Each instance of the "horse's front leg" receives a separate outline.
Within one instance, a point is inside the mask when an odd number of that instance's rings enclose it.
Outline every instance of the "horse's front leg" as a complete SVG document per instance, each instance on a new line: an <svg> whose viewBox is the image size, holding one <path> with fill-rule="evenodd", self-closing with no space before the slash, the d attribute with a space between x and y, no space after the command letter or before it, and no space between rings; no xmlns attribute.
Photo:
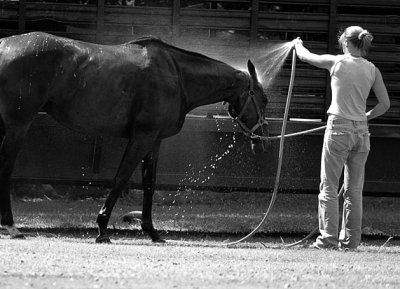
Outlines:
<svg viewBox="0 0 400 289"><path fill-rule="evenodd" d="M142 221L141 225L143 231L147 233L151 238L153 242L166 242L160 236L158 232L154 229L153 225L152 216L152 209L153 197L155 189L156 179L157 164L159 153L160 141L155 146L152 152L148 153L145 157L143 161L142 168L142 176L143 196L143 200Z"/></svg>
<svg viewBox="0 0 400 289"><path fill-rule="evenodd" d="M151 150L155 143L157 134L145 133L135 133L135 142L132 137L128 143L117 173L114 179L114 185L98 215L97 219L99 234L95 241L98 243L111 243L110 239L107 233L107 226L114 206L122 192L126 187L131 176L138 164L149 151Z"/></svg>

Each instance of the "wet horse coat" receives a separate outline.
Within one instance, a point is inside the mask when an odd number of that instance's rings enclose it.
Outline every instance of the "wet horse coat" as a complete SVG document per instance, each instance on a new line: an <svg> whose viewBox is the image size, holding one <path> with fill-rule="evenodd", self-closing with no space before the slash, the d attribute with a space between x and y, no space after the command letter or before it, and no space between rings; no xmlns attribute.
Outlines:
<svg viewBox="0 0 400 289"><path fill-rule="evenodd" d="M120 45L98 45L54 36L49 34L37 32L0 39L0 137L2 141L0 152L0 202L1 224L7 228L13 237L22 236L14 225L10 200L9 183L16 157L34 117L38 111L45 111L62 125L86 134L120 137L129 139L125 152L114 180L114 185L97 218L99 229L98 242L108 242L107 225L113 208L121 192L125 187L138 164L142 159L143 185L144 193L142 219L142 228L155 241L161 240L152 223L152 199L155 186L157 161L160 144L163 139L178 133L181 129L187 113L198 106L228 100L230 113L234 116L240 115L240 122L258 132L264 131L260 118L268 100L258 82L254 66L249 60L249 74L235 69L224 63L199 54L174 47L154 38L148 37ZM248 105L250 96L254 103Z"/></svg>

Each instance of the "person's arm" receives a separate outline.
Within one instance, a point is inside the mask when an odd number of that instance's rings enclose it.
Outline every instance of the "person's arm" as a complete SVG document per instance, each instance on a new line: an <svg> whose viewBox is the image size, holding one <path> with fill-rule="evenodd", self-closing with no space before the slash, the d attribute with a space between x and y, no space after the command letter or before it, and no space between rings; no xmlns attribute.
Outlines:
<svg viewBox="0 0 400 289"><path fill-rule="evenodd" d="M305 62L317 67L325 69L330 70L331 68L334 64L337 58L333 55L327 54L320 55L312 53L306 48L303 45L303 41L299 38L297 38L293 40L293 44L297 55L301 61Z"/></svg>
<svg viewBox="0 0 400 289"><path fill-rule="evenodd" d="M378 68L375 68L376 74L375 82L374 83L372 88L378 101L377 105L374 108L367 112L367 119L370 120L379 116L385 113L390 107L390 100L387 91L386 87L383 81L382 75Z"/></svg>

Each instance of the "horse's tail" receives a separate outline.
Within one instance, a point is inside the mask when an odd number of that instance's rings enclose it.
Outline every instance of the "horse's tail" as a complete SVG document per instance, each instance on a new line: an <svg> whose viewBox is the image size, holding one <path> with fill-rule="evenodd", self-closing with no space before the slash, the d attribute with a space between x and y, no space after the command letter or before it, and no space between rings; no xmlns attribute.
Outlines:
<svg viewBox="0 0 400 289"><path fill-rule="evenodd" d="M2 115L0 113L0 147L1 147L5 134L5 127ZM0 38L0 59L2 58L3 50L2 43L3 45L4 39L5 38Z"/></svg>
<svg viewBox="0 0 400 289"><path fill-rule="evenodd" d="M1 115L0 116L0 148L3 142L3 140L5 136L5 128L3 119Z"/></svg>

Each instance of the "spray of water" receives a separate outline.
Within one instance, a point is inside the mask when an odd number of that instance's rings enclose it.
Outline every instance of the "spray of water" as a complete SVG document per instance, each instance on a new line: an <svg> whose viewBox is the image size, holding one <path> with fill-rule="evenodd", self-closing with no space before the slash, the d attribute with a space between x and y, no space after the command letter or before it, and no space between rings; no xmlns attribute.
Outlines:
<svg viewBox="0 0 400 289"><path fill-rule="evenodd" d="M290 53L292 46L292 42L285 42L271 45L267 45L252 54L258 71L259 79L265 90L268 90L273 84L273 82L277 77ZM181 179L175 197L179 197L180 194L184 194L187 202L190 193L194 196L199 194L203 194L203 191L198 192L191 189L192 186L203 185L210 181L215 176L214 172L217 168L219 162L231 152L236 142L235 134L233 134L232 142L223 153L211 156L208 164L204 164L204 168L198 169L190 163L185 177ZM175 214L176 221L185 219L186 210L184 208L183 211ZM174 199L169 207L169 211L176 204L176 200ZM216 123L219 132L220 128L217 118ZM220 136L220 145L224 139ZM190 205L190 209L192 209L192 201L189 201ZM173 197L171 192L168 197ZM191 185L185 185L189 183Z"/></svg>
<svg viewBox="0 0 400 289"><path fill-rule="evenodd" d="M174 195L170 192L168 198L173 198L168 210L171 211L173 206L177 204L176 198L184 194L184 202L191 205L186 209L193 210L193 200L197 198L204 193L202 190L194 190L190 187L205 185L212 180L215 175L214 171L218 169L218 166L222 159L231 153L236 142L236 134L231 135L232 140L224 150L222 153L218 153L210 156L210 160L200 168L196 165L188 164L188 169L185 176L180 180L178 188ZM179 223L179 220L185 219L186 210L185 206L183 209L175 214L175 219L174 221ZM222 134L219 139L219 147L222 147L226 140L230 138L229 134ZM215 119L217 131L221 132L220 120Z"/></svg>
<svg viewBox="0 0 400 289"><path fill-rule="evenodd" d="M284 42L286 43L281 43L264 46L262 49L258 49L255 60L256 66L259 73L259 80L263 86L265 90L269 90L272 86L274 81L277 77L290 53L292 46L292 42Z"/></svg>

